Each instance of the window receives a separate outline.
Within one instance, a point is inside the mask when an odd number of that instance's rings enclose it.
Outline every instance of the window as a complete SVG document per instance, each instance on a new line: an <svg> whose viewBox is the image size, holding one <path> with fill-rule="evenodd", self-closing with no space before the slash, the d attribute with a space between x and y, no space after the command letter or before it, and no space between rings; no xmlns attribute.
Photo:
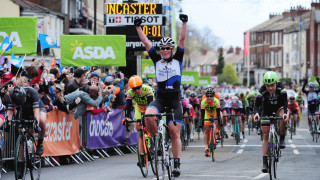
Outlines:
<svg viewBox="0 0 320 180"><path fill-rule="evenodd" d="M279 50L278 55L279 56L278 59L278 66L282 66L282 50Z"/></svg>
<svg viewBox="0 0 320 180"><path fill-rule="evenodd" d="M297 43L297 33L294 33L293 36L293 44L296 45Z"/></svg>
<svg viewBox="0 0 320 180"><path fill-rule="evenodd" d="M314 60L313 53L311 53L311 62L310 67L314 67Z"/></svg>
<svg viewBox="0 0 320 180"><path fill-rule="evenodd" d="M280 45L283 44L282 39L282 33L280 31L279 36L279 43Z"/></svg>
<svg viewBox="0 0 320 180"><path fill-rule="evenodd" d="M274 52L272 50L270 53L271 62L270 66L274 66Z"/></svg>
<svg viewBox="0 0 320 180"><path fill-rule="evenodd" d="M274 33L271 33L271 45L274 45Z"/></svg>
<svg viewBox="0 0 320 180"><path fill-rule="evenodd" d="M275 52L275 64L273 65L278 66L278 52Z"/></svg>
<svg viewBox="0 0 320 180"><path fill-rule="evenodd" d="M290 54L286 53L286 64L289 64L289 55Z"/></svg>
<svg viewBox="0 0 320 180"><path fill-rule="evenodd" d="M275 32L275 45L278 45L278 32Z"/></svg>
<svg viewBox="0 0 320 180"><path fill-rule="evenodd" d="M289 76L289 73L286 73L286 78L290 77Z"/></svg>

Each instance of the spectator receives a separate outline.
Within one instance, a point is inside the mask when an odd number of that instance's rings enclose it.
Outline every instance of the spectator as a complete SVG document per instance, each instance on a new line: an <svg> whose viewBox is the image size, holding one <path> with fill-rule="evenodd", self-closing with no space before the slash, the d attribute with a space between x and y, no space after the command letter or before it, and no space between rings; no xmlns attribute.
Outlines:
<svg viewBox="0 0 320 180"><path fill-rule="evenodd" d="M50 98L48 95L48 94L45 93L44 89L40 88L38 92L39 94L39 96L43 103L45 107L45 109L47 112L47 113L53 110L54 108Z"/></svg>
<svg viewBox="0 0 320 180"><path fill-rule="evenodd" d="M66 87L66 91L65 94L68 95L68 94L73 92L77 90L77 89L82 86L80 86L81 81L83 81L85 76L85 71L83 69L79 68L80 69L76 69L74 73L74 79L70 80L69 81Z"/></svg>
<svg viewBox="0 0 320 180"><path fill-rule="evenodd" d="M65 85L62 83L58 83L60 84L56 84L55 95L56 93L56 98L53 104L53 105L57 107L57 109L64 112L68 112L68 110L66 102L64 98L64 91Z"/></svg>
<svg viewBox="0 0 320 180"><path fill-rule="evenodd" d="M75 119L77 119L85 113L87 109L87 105L93 106L94 107L98 107L102 100L101 92L99 92L99 90L97 86L93 85L91 86L90 86L88 91L87 92L87 87L80 88L73 92L69 94L64 96L65 99L67 103L67 105L69 105L75 102L75 100L79 97L81 100L81 102L77 102L77 107L69 111L73 114L73 115Z"/></svg>
<svg viewBox="0 0 320 180"><path fill-rule="evenodd" d="M38 66L38 58L36 58L38 57L34 58L33 57L32 62L30 66L38 67L36 66ZM44 59L43 58L43 60L44 60Z"/></svg>
<svg viewBox="0 0 320 180"><path fill-rule="evenodd" d="M113 76L107 76L104 82L106 86L109 86L113 84L114 78Z"/></svg>
<svg viewBox="0 0 320 180"><path fill-rule="evenodd" d="M11 66L10 72L8 72L2 76L2 80L1 85L2 87L3 85L14 77L19 78L21 75L23 70L24 69L20 68L15 67L12 63Z"/></svg>
<svg viewBox="0 0 320 180"><path fill-rule="evenodd" d="M97 72L92 72L90 76L89 82L90 80L91 84L95 84L99 82L99 76Z"/></svg>
<svg viewBox="0 0 320 180"><path fill-rule="evenodd" d="M15 81L15 84L16 86L27 87L29 86L28 79L24 76L21 77Z"/></svg>
<svg viewBox="0 0 320 180"><path fill-rule="evenodd" d="M3 64L2 63L3 68L7 70L9 68L8 59L9 58L5 58Z"/></svg>
<svg viewBox="0 0 320 180"><path fill-rule="evenodd" d="M35 69L35 66L30 66L30 69L27 69L28 75L29 73L29 78L32 79L30 83L30 87L31 86L34 84L39 84L41 78L44 71L44 59L42 59L41 64L40 68L39 66L37 73L34 69Z"/></svg>

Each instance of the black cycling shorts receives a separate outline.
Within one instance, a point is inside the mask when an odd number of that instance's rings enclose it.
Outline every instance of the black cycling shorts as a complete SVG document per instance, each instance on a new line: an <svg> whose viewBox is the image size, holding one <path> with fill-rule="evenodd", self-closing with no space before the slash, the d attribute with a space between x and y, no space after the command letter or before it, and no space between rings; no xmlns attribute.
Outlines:
<svg viewBox="0 0 320 180"><path fill-rule="evenodd" d="M150 103L148 107L150 107L155 108L158 112L159 113L163 113L165 107L167 107L169 112L165 112L167 113L171 113L171 109L174 109L174 116L175 120L177 123L181 123L182 117L182 106L180 101L180 97L181 97L180 93L157 93L156 99L152 102ZM167 122L168 124L173 122L173 118L172 116L168 116L167 119L168 120Z"/></svg>

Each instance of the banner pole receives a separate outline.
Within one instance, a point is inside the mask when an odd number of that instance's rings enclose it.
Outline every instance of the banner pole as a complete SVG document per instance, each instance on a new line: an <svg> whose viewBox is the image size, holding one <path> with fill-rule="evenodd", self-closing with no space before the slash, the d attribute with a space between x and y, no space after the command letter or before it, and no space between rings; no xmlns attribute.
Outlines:
<svg viewBox="0 0 320 180"><path fill-rule="evenodd" d="M19 67L17 72L20 72L19 71L21 68L25 58L25 56L22 62L20 67ZM16 78L18 74L18 73L15 75L15 80ZM26 54L25 55L26 57Z"/></svg>

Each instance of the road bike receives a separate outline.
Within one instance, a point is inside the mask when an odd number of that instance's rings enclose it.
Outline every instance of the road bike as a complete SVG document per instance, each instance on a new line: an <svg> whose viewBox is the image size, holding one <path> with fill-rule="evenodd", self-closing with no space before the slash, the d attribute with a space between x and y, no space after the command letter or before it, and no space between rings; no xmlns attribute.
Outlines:
<svg viewBox="0 0 320 180"><path fill-rule="evenodd" d="M169 150L169 138L167 134L166 136L166 132L169 132L169 129L167 123L166 125L166 120L162 119L162 117L165 117L172 116L174 126L176 124L174 116L174 111L172 108L170 113L147 114L146 113L145 117L157 117L156 122L158 127L158 131L155 137L155 163L157 180L161 179L165 179L165 177L166 173L167 173L169 180L174 178L172 171L173 173L174 164L173 160L174 160ZM168 112L168 108L165 108L164 112Z"/></svg>
<svg viewBox="0 0 320 180"><path fill-rule="evenodd" d="M268 141L268 171L270 178L270 180L272 180L272 177L277 178L277 163L278 163L281 156L281 153L279 139L280 141L279 132L279 121L277 121L282 119L282 117L267 116L265 117L261 117L261 119L266 120L270 120L270 129Z"/></svg>
<svg viewBox="0 0 320 180"><path fill-rule="evenodd" d="M184 116L181 122L180 135L182 150L183 151L184 151L187 145L187 126L185 120Z"/></svg>
<svg viewBox="0 0 320 180"><path fill-rule="evenodd" d="M235 116L234 131L234 136L236 141L236 145L238 145L240 141L240 125L239 124L238 115L232 115L230 116Z"/></svg>
<svg viewBox="0 0 320 180"><path fill-rule="evenodd" d="M137 146L138 145L137 149L138 149L137 153L138 157L138 165L140 169L143 176L147 178L149 166L149 161L153 172L156 176L156 169L154 159L155 159L154 142L149 133L145 128L145 121L144 116L142 113L141 119L133 120L123 119L125 120L124 124L126 125L126 129L128 128L128 124L131 123L138 123Z"/></svg>
<svg viewBox="0 0 320 180"><path fill-rule="evenodd" d="M38 139L36 135L34 135L35 132L38 133L42 130L37 126L37 120L11 120L11 125L15 126L19 133L19 135L16 142L15 159L14 165L15 169L15 178L16 180L21 179L26 179L26 177L29 170L31 180L38 180L40 179L41 169L41 155L37 155L36 153L37 141Z"/></svg>
<svg viewBox="0 0 320 180"><path fill-rule="evenodd" d="M216 118L212 118L212 117L208 119L204 119L204 121L210 121L210 130L209 141L209 145L208 143L209 147L210 155L212 159L212 161L215 161L215 150L217 145L216 140L215 126L215 122L213 121L218 120L218 121L220 120Z"/></svg>
<svg viewBox="0 0 320 180"><path fill-rule="evenodd" d="M318 133L317 124L318 124L316 119L315 114L312 114L311 125L311 134L314 142L317 142L319 134Z"/></svg>

